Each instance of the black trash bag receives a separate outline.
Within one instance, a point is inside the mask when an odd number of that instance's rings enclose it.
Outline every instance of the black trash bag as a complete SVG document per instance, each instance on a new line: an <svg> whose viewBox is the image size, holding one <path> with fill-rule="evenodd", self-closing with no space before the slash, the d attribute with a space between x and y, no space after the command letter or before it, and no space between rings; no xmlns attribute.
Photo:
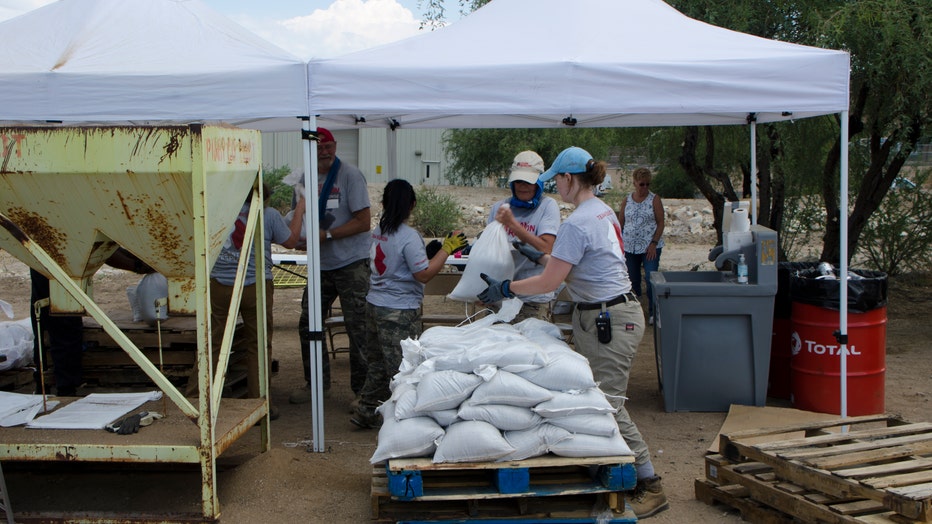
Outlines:
<svg viewBox="0 0 932 524"><path fill-rule="evenodd" d="M792 301L834 310L840 310L840 288L838 279L817 279L821 274L818 269L799 270L795 275L791 275L790 288L790 293ZM848 269L852 273L863 278L851 277L847 282L847 296L848 311L852 313L863 313L886 306L888 285L886 272L855 269Z"/></svg>
<svg viewBox="0 0 932 524"><path fill-rule="evenodd" d="M774 318L785 319L791 319L792 299L790 295L790 283L791 277L801 271L814 269L818 267L819 262L779 262L777 270L777 290L775 298Z"/></svg>

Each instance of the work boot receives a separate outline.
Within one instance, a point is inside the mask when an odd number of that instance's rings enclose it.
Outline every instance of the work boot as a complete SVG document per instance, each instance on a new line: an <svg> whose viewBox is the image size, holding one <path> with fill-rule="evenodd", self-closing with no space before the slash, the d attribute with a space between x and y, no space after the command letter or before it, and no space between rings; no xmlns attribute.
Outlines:
<svg viewBox="0 0 932 524"><path fill-rule="evenodd" d="M626 501L631 507L638 519L646 518L654 515L669 508L669 504L663 490L660 476L654 476L649 478L638 481L636 487L630 495L626 495Z"/></svg>
<svg viewBox="0 0 932 524"><path fill-rule="evenodd" d="M382 416L377 412L368 410L361 406L356 408L355 412L349 421L361 429L377 429L381 427L382 423Z"/></svg>

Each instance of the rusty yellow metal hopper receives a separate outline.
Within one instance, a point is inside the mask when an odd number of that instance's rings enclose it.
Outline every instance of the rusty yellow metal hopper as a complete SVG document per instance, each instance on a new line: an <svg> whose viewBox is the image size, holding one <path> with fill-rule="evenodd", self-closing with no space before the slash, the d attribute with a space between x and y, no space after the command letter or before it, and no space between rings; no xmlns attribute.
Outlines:
<svg viewBox="0 0 932 524"><path fill-rule="evenodd" d="M43 250L86 292L90 292L90 278L116 249L121 245L164 275L169 280L169 312L194 313L195 243L195 209L202 204L206 213L207 263L210 267L260 168L259 132L225 127L178 126L156 127L0 128L0 212ZM0 247L48 277L54 277L22 244L23 239L0 227ZM53 282L52 309L59 312L79 312L84 309Z"/></svg>
<svg viewBox="0 0 932 524"><path fill-rule="evenodd" d="M188 418L197 422L197 436L190 435L191 425L181 427L172 441L111 445L73 443L66 431L39 444L29 435L8 431L0 447L0 458L18 460L56 460L120 462L175 462L201 465L203 519L214 520L219 514L215 480L217 456L258 422L262 423L262 450L267 450L269 441L263 292L258 293L260 399L224 399L226 417L219 417L221 396L245 272L245 256L240 264L227 326L210 326L208 277L212 266L247 196L252 203L245 240L261 247L260 193L250 191L261 182L261 139L258 131L221 126L190 125L145 127L0 127L0 247L49 278L52 311L85 313L93 317ZM120 245L166 276L169 284L168 308L171 313L193 314L197 321L198 400L185 398L92 299L92 276ZM217 368L212 370L210 330L224 331ZM257 258L257 271L262 269L262 257Z"/></svg>

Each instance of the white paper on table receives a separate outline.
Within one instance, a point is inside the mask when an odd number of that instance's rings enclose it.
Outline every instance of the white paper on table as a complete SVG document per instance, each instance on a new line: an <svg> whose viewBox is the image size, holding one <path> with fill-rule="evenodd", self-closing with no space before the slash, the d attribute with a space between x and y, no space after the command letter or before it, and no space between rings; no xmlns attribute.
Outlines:
<svg viewBox="0 0 932 524"><path fill-rule="evenodd" d="M0 426L5 427L10 427L27 423L33 419L42 409L42 395L36 395L6 392L0 392ZM55 401L46 403L51 407L59 403Z"/></svg>
<svg viewBox="0 0 932 524"><path fill-rule="evenodd" d="M27 424L26 428L47 429L104 429L107 424L120 418L147 402L159 400L162 396L162 391L139 393L94 393L78 400L50 414L36 418Z"/></svg>

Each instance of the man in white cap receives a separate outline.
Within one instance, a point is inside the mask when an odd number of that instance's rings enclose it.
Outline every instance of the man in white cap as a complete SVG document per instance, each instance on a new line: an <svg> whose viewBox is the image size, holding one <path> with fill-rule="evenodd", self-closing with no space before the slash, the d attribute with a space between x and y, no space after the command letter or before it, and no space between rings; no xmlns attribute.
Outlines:
<svg viewBox="0 0 932 524"><path fill-rule="evenodd" d="M551 252L561 220L559 206L554 199L543 195L543 185L537 181L545 169L543 160L535 151L523 151L514 158L508 182L513 196L493 204L487 223L497 220L503 224L517 250L513 252L515 267L515 281L542 273L543 266L531 259ZM532 317L550 321L550 304L555 297L556 291L535 295L518 296L525 303L513 323Z"/></svg>

